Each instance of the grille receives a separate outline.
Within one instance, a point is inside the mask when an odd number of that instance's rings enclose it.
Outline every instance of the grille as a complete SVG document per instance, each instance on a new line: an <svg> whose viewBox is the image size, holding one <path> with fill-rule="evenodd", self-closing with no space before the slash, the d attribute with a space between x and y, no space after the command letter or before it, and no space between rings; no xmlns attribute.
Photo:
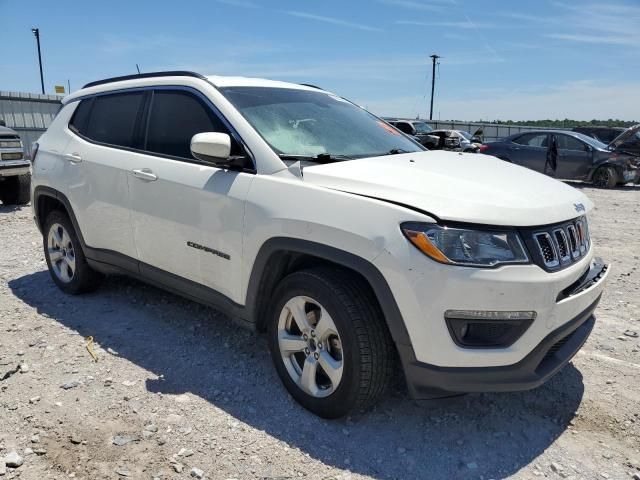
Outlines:
<svg viewBox="0 0 640 480"><path fill-rule="evenodd" d="M554 356L569 340L572 336L572 333L562 338L554 344L551 347L545 355L543 361L548 359Z"/></svg>
<svg viewBox="0 0 640 480"><path fill-rule="evenodd" d="M554 232L554 238L555 242L558 247L558 252L561 261L566 261L570 259L569 251L569 247L568 243L567 236L564 230L560 229L556 229Z"/></svg>
<svg viewBox="0 0 640 480"><path fill-rule="evenodd" d="M534 261L547 270L555 270L568 266L586 255L591 245L586 217L582 217L559 225L553 225L549 227L530 231L528 235L524 233L526 242L533 251Z"/></svg>
<svg viewBox="0 0 640 480"><path fill-rule="evenodd" d="M540 233L535 236L538 245L543 258L544 263L549 267L557 266L559 262L557 256L553 241L549 233L543 232L545 233Z"/></svg>

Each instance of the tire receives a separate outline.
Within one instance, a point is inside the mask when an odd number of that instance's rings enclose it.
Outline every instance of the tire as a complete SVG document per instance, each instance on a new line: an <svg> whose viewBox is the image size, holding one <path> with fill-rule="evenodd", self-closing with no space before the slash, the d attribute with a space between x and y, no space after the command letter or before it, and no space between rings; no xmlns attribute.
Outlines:
<svg viewBox="0 0 640 480"><path fill-rule="evenodd" d="M6 205L25 205L29 203L30 199L30 188L31 178L30 174L26 174L22 175L19 175L7 178L0 186L0 200Z"/></svg>
<svg viewBox="0 0 640 480"><path fill-rule="evenodd" d="M321 267L292 273L283 279L274 291L272 307L268 319L268 339L273 361L281 381L292 396L305 408L323 418L336 418L371 407L382 397L390 384L395 364L395 351L381 311L376 300L365 284L350 272L327 267ZM305 368L314 374L306 375Z"/></svg>
<svg viewBox="0 0 640 480"><path fill-rule="evenodd" d="M46 260L50 274L55 284L65 293L74 295L97 290L104 276L91 268L87 262L79 240L71 222L66 214L60 211L54 210L46 218L43 230L43 246Z"/></svg>
<svg viewBox="0 0 640 480"><path fill-rule="evenodd" d="M618 176L616 170L612 167L604 166L598 168L593 175L592 181L594 186L600 188L604 188L609 189L615 187L618 182Z"/></svg>

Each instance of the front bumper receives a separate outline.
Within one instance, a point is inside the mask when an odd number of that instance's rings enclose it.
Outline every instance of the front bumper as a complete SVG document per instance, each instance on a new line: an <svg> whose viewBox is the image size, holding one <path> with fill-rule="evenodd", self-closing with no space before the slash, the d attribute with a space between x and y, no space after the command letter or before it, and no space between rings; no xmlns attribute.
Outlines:
<svg viewBox="0 0 640 480"><path fill-rule="evenodd" d="M4 177L20 175L26 174L30 173L30 162L27 160L16 160L14 161L0 161L0 177Z"/></svg>
<svg viewBox="0 0 640 480"><path fill-rule="evenodd" d="M498 392L527 390L540 386L567 364L585 343L595 323L594 310L601 299L599 297L585 310L565 324L551 333L530 353L518 363L506 366L486 367L439 367L419 362L414 359L404 363L406 379L412 397L416 399L426 399L442 397L461 393L482 392ZM412 355L406 350L402 356Z"/></svg>
<svg viewBox="0 0 640 480"><path fill-rule="evenodd" d="M600 299L609 270L600 259L594 259L591 251L574 264L555 272L547 272L536 265L516 265L490 269L478 269L439 264L429 259L415 248L399 243L390 247L391 255L381 255L374 261L387 280L399 308L405 332L392 331L412 396L416 398L430 398L464 392L520 390L536 387L567 363L586 339L593 323L591 316ZM472 348L457 345L446 325L445 314L446 310L463 310L521 312L536 311L537 316L520 338L508 347ZM578 331L567 345L542 362L545 356L562 335L567 336L574 326Z"/></svg>

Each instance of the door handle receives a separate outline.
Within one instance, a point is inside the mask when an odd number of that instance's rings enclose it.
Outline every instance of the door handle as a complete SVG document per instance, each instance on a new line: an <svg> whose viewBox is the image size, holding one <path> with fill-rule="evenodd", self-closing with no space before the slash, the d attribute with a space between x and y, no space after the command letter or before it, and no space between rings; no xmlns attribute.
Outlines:
<svg viewBox="0 0 640 480"><path fill-rule="evenodd" d="M132 173L134 177L144 180L149 181L155 181L159 178L149 169L146 168L142 169L136 169L132 170Z"/></svg>
<svg viewBox="0 0 640 480"><path fill-rule="evenodd" d="M69 153L64 155L65 159L72 163L78 163L82 162L82 158L79 154L75 153Z"/></svg>

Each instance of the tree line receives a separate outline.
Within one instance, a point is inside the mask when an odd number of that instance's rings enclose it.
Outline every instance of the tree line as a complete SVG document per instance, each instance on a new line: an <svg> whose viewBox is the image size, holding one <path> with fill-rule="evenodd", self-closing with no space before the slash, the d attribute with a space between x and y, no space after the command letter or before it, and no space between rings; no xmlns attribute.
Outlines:
<svg viewBox="0 0 640 480"><path fill-rule="evenodd" d="M521 121L505 120L496 120L487 122L493 124L527 126L532 126L546 128L567 128L591 126L620 127L628 128L639 123L638 121L626 121L617 119L599 120L595 119L587 121L567 119L562 120L558 119L554 120L548 119L542 120L525 120Z"/></svg>

